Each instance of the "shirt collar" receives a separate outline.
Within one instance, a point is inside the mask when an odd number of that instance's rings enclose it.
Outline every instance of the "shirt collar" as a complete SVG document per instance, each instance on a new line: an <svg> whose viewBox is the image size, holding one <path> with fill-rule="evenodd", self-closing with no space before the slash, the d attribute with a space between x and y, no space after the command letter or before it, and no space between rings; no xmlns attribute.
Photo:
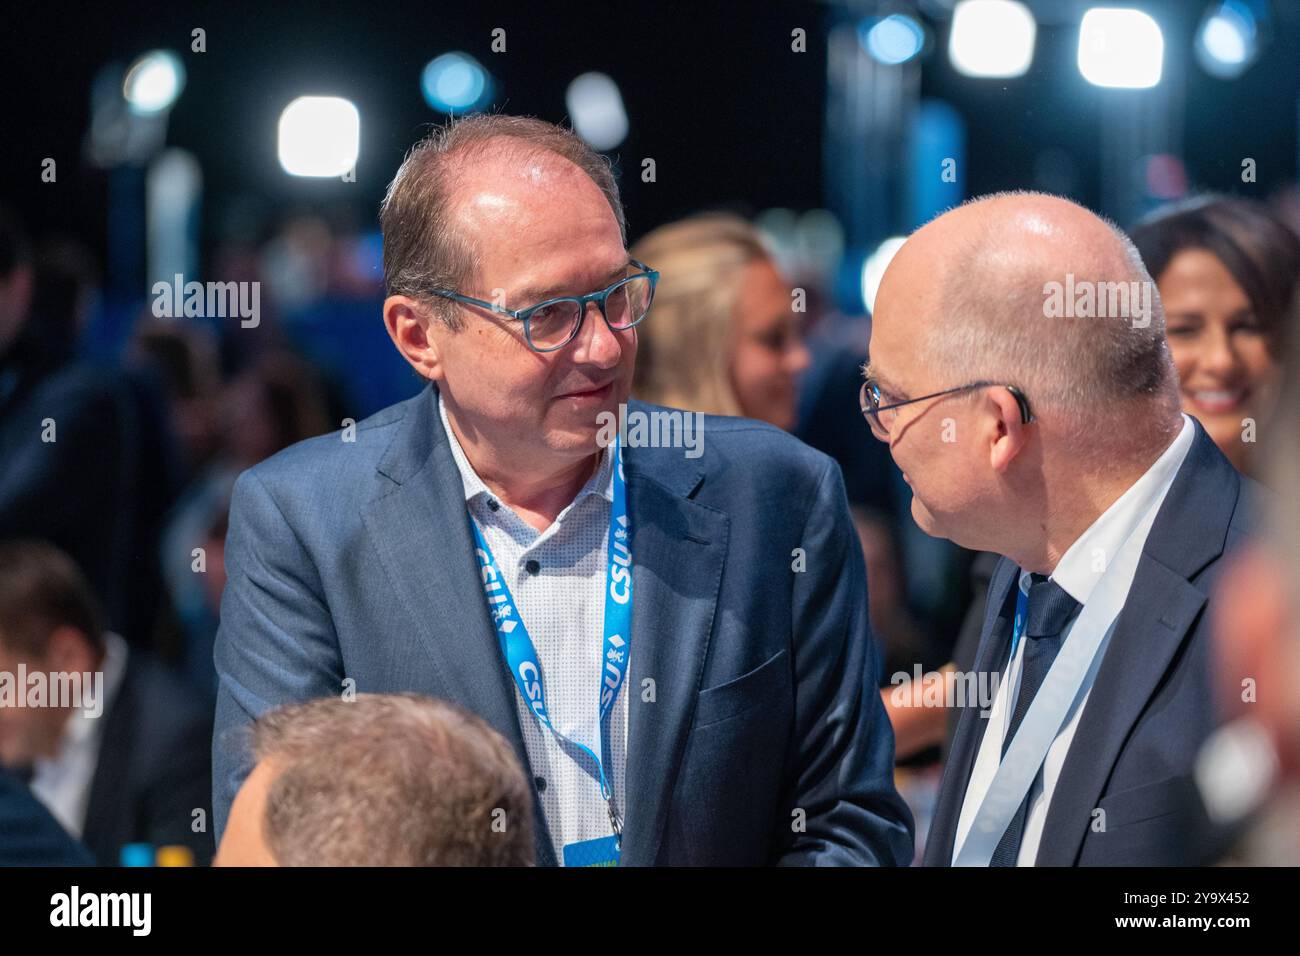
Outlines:
<svg viewBox="0 0 1300 956"><path fill-rule="evenodd" d="M473 469L449 422L440 393L437 400L440 418L455 462L462 481L464 497L468 504L481 496L492 498L496 497ZM599 466L574 499L574 504L590 495L598 495L613 503L613 481L612 458L610 448L606 447L602 452Z"/></svg>
<svg viewBox="0 0 1300 956"><path fill-rule="evenodd" d="M1144 517L1162 503L1192 444L1196 428L1185 413L1181 431L1151 467L1081 534L1065 553L1049 577L1081 605L1086 603L1107 568ZM1026 587L1023 574L1021 588Z"/></svg>

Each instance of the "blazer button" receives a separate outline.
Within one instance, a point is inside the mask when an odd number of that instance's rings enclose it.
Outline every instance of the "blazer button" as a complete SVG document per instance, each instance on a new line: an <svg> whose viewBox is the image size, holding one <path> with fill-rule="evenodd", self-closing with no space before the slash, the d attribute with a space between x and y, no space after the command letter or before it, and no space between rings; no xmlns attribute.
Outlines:
<svg viewBox="0 0 1300 956"><path fill-rule="evenodd" d="M538 792L544 792L547 787L547 782L545 778L539 775L535 777L535 785Z"/></svg>
<svg viewBox="0 0 1300 956"><path fill-rule="evenodd" d="M540 570L540 565L538 561L534 559L529 559L524 566L529 575L537 575Z"/></svg>

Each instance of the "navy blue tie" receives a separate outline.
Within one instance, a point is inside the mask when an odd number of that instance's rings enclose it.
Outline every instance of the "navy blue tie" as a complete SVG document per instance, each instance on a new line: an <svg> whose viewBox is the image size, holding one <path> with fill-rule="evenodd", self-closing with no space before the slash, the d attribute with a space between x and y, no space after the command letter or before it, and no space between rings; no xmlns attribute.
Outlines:
<svg viewBox="0 0 1300 956"><path fill-rule="evenodd" d="M1031 574L1024 637L1029 639L1025 644L1019 690L1011 720L1002 744L1002 756L1006 752L1061 646L1062 632L1080 605L1056 583L1039 574ZM990 866L1007 867L1016 865L1028 810L1029 796L1027 792L1016 814L1011 820L990 861Z"/></svg>

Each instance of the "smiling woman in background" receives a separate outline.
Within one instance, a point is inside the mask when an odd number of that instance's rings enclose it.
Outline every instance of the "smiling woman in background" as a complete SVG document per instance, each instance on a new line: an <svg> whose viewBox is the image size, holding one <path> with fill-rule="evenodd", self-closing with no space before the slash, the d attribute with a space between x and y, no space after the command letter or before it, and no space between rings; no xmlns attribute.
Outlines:
<svg viewBox="0 0 1300 956"><path fill-rule="evenodd" d="M631 250L632 257L654 262L661 275L653 307L654 322L640 329L633 395L648 402L712 414L737 415L763 420L789 431L795 423L798 376L809 366L810 357L802 339L798 314L792 308L792 290L776 267L758 229L736 215L707 213L662 226L646 235Z"/></svg>
<svg viewBox="0 0 1300 956"><path fill-rule="evenodd" d="M1131 235L1158 287L1165 311L1169 346L1179 375L1182 409L1199 420L1225 455L1244 473L1252 470L1256 441L1277 397L1279 333L1300 274L1300 238L1258 202L1214 196L1204 196L1163 207L1137 224Z"/></svg>

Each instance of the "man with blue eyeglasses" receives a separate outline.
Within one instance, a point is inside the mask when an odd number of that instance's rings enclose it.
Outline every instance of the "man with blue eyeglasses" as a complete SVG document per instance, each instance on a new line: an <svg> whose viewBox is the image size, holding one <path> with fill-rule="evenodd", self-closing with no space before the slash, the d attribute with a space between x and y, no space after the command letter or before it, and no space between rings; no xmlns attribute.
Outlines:
<svg viewBox="0 0 1300 956"><path fill-rule="evenodd" d="M640 323L649 313L658 273L629 257L617 185L606 161L566 130L529 118L492 116L463 119L439 130L408 154L383 204L386 327L397 349L429 384L420 394L345 431L295 446L243 474L235 490L226 553L228 577L216 650L219 678L214 778L217 837L250 760L241 730L272 705L347 692L417 692L453 701L480 715L514 745L536 789L537 862L563 865L896 864L912 857L912 822L892 783L893 739L876 690L876 662L868 631L864 565L836 464L774 428L741 419L706 418L704 455L601 438L601 424L628 402ZM478 825L499 832L510 825L485 793Z"/></svg>

